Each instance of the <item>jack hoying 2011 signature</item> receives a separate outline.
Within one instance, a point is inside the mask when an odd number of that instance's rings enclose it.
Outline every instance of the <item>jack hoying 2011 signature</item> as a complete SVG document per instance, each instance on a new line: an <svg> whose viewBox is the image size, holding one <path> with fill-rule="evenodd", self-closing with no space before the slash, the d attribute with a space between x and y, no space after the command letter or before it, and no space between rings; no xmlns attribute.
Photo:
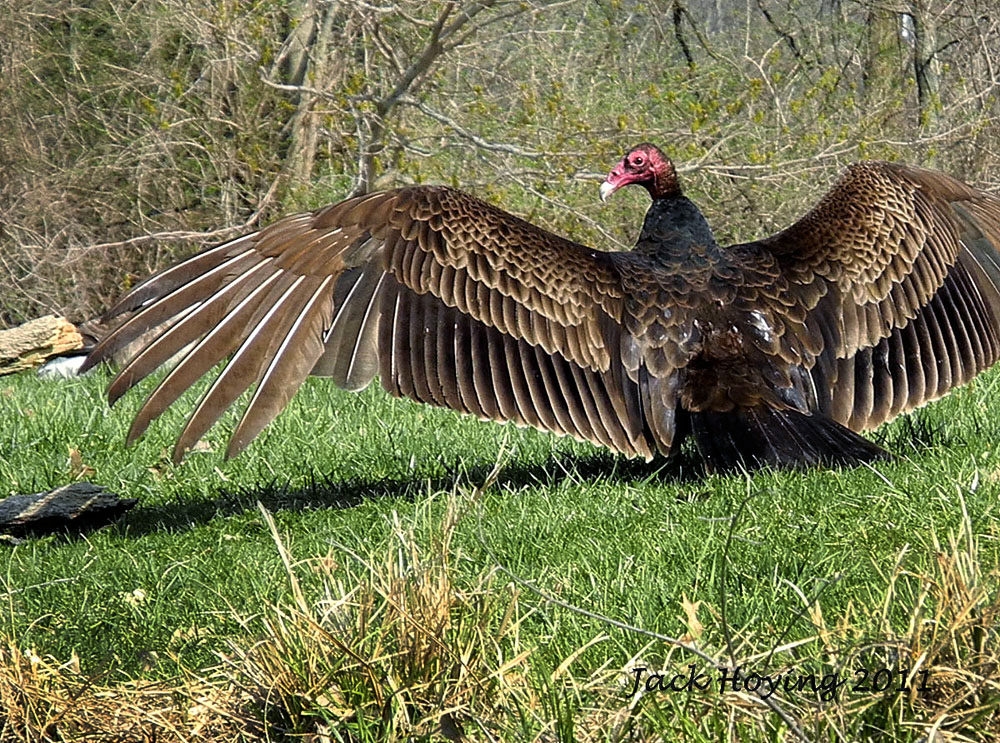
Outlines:
<svg viewBox="0 0 1000 743"><path fill-rule="evenodd" d="M646 667L634 667L627 672L635 677L630 696L640 692L691 692L717 690L720 694L728 691L752 693L766 699L779 692L814 692L822 702L831 701L844 690L857 694L900 693L909 692L912 687L921 693L929 691L927 684L928 669L915 672L907 668L855 669L851 672L829 672L825 674L785 672L771 676L754 671L747 672L743 665L733 668L722 666L712 672L701 672L693 662L687 666L687 672L674 674L652 671Z"/></svg>

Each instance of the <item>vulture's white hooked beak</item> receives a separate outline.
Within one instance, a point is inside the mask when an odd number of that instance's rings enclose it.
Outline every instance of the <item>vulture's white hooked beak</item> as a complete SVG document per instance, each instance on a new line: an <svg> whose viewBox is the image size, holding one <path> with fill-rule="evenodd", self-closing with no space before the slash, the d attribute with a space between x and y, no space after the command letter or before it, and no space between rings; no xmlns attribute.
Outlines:
<svg viewBox="0 0 1000 743"><path fill-rule="evenodd" d="M606 180L600 186L599 194L602 202L606 202L608 198L613 192L617 190L618 186Z"/></svg>

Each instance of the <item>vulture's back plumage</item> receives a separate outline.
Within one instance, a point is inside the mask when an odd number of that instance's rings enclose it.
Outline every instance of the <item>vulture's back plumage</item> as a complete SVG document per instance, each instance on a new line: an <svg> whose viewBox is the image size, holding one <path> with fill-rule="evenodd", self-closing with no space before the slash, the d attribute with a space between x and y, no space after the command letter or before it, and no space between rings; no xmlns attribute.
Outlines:
<svg viewBox="0 0 1000 743"><path fill-rule="evenodd" d="M628 152L601 187L602 198L630 182L645 186L654 199L633 252L600 252L559 237L462 192L442 187L412 187L362 196L284 220L191 257L137 286L109 314L135 313L97 346L85 364L89 368L153 327L165 329L121 370L108 391L112 402L183 348L189 349L146 400L128 433L131 442L189 386L228 356L229 362L202 397L179 437L173 455L178 460L246 389L255 388L226 453L240 452L284 407L308 373L324 375L348 390L362 389L377 375L390 393L496 421L509 421L587 440L630 456L671 455L689 431L711 470L765 463L782 466L867 462L886 453L857 433L940 396L993 364L1000 354L1000 201L941 173L885 163L854 164L812 211L785 231L763 240L721 248L697 207L682 194L671 162L650 144Z"/></svg>

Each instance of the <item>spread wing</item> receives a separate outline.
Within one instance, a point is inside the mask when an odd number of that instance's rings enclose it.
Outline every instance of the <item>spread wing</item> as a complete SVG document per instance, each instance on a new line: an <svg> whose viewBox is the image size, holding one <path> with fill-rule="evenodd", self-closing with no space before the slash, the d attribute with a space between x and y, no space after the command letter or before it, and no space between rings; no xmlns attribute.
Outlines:
<svg viewBox="0 0 1000 743"><path fill-rule="evenodd" d="M136 286L109 314L136 313L95 348L85 366L93 366L146 331L164 324L166 328L122 369L108 390L112 402L174 355L187 350L142 406L129 433L130 443L189 387L222 360L229 359L188 419L173 452L177 461L245 390L256 388L230 441L227 457L239 452L282 410L308 373L328 375L342 388L363 389L378 372L383 386L393 394L498 421L510 421L595 442L630 455L650 456L652 445L642 423L635 385L623 371L620 359L622 292L619 277L610 257L547 232L462 192L440 187L413 187L354 198L313 212L287 217L261 230L200 253Z"/></svg>
<svg viewBox="0 0 1000 743"><path fill-rule="evenodd" d="M785 231L758 243L774 256L794 304L806 310L802 324L788 324L810 338L792 342L813 349L802 365L808 374L810 406L854 430L865 430L941 396L997 362L1000 353L1000 198L976 190L943 173L888 163L869 162L853 165L812 211Z"/></svg>

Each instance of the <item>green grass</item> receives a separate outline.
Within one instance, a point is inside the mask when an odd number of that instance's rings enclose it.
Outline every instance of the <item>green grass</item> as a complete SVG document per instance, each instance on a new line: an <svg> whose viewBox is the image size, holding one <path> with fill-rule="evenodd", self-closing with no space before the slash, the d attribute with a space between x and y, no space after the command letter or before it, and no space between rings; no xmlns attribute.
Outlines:
<svg viewBox="0 0 1000 743"><path fill-rule="evenodd" d="M489 593L518 597L517 646L532 650L529 676L543 704L499 734L513 740L543 728L564 740L583 735L573 727L609 701L628 707L626 665L638 655L645 665L685 671L693 656L553 604L495 570L498 564L546 594L619 621L678 638L690 631L681 601L700 601L701 648L722 659L728 633L741 658L804 639L803 646L779 654L765 671L795 662L822 668L858 662L858 648L905 635L920 593L952 534L974 554L983 589L992 602L996 582L1000 456L999 374L988 373L969 386L875 434L900 459L870 468L722 477L702 475L691 455L678 466L649 465L617 458L591 446L509 426L485 424L455 414L390 398L374 387L357 396L337 390L325 380L309 379L286 412L238 459L221 459L231 419L209 433L210 451L193 453L178 467L166 457L194 395L156 422L136 447L124 448L125 432L145 393L131 393L113 410L103 400L106 375L55 383L26 374L0 379L0 496L46 490L73 480L69 449L78 449L88 480L140 503L116 525L82 536L46 536L4 548L0 561L0 637L59 660L79 656L81 670L108 682L134 678L165 679L218 664L220 656L267 633L266 621L279 606L296 606L288 573L256 502L271 512L308 605L315 605L336 579L353 586L399 548L400 533L411 534L413 549L449 557L449 579L458 591L471 591L492 574ZM714 740L726 733L725 712L707 713L722 697L659 696L640 705L633 724L685 740ZM571 665L573 679L604 678L604 692L557 684L549 678L561 663L602 633ZM689 729L673 727L673 711L701 710ZM916 716L888 704L876 724ZM767 740L783 725L775 715L760 729L743 720ZM309 569L325 556L334 569ZM899 731L916 739L919 729L903 725ZM488 621L499 624L503 601ZM817 632L841 626L820 642Z"/></svg>

